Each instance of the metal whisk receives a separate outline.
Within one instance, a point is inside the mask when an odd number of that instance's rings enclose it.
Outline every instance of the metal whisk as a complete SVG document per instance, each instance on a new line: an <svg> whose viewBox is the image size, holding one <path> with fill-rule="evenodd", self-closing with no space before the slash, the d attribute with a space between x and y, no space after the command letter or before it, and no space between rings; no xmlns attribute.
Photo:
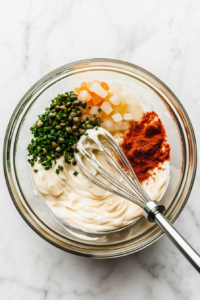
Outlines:
<svg viewBox="0 0 200 300"><path fill-rule="evenodd" d="M190 246L167 219L164 215L165 207L157 201L152 201L147 194L141 185L135 173L126 157L116 141L110 133L102 128L98 130L88 130L88 136L83 136L78 143L78 148L79 152L75 154L76 159L84 175L92 182L101 188L112 193L122 197L134 203L143 208L144 215L149 222L156 222L163 230L177 247L196 269L200 273L200 257L196 251ZM98 151L100 150L105 159L111 168L115 171L114 173L119 175L126 181L126 185L121 182L117 176L113 176L96 158L95 154L87 147L87 143L83 143L89 139L97 145ZM83 162L83 156L96 172L90 171ZM101 180L96 175L97 172L100 176ZM114 156L111 153L113 150ZM119 160L120 164L116 161Z"/></svg>

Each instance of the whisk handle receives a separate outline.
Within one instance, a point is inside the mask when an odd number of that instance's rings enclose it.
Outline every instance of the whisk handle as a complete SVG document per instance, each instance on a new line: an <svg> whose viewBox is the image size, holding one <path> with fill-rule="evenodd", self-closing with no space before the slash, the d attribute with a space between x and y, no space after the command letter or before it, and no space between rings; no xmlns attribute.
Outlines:
<svg viewBox="0 0 200 300"><path fill-rule="evenodd" d="M194 267L199 273L200 271L200 257L198 254L186 241L176 230L173 226L161 212L156 212L154 216L154 218L155 222L159 225L168 236L175 245L182 253Z"/></svg>

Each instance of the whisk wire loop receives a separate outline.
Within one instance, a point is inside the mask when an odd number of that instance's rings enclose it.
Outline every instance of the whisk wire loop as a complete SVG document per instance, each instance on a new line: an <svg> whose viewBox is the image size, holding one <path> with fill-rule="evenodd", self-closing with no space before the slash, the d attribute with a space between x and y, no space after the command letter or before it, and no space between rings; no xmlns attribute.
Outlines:
<svg viewBox="0 0 200 300"><path fill-rule="evenodd" d="M146 192L142 187L137 177L128 160L123 152L117 143L109 133L109 137L108 135L105 135L106 140L107 140L112 147L119 159L122 163L125 169L128 173L132 180L127 176L130 183L136 185L137 192L138 194L138 188L140 192L145 199L146 200L145 203L149 202L150 200L150 199Z"/></svg>
<svg viewBox="0 0 200 300"><path fill-rule="evenodd" d="M87 160L98 173L107 181L114 186L117 190L117 194L120 195L119 191L124 194L122 195L127 197L125 198L131 199L138 202L137 198L136 198L134 193L127 188L121 181L116 178L114 178L112 174L110 174L107 170L102 167L100 163L96 160L95 156L90 155L89 153L84 150L83 151L85 154L85 156L84 156ZM92 176L93 180L94 181L98 181L100 187L101 184L101 187L108 190L107 185L100 180L89 171L84 165L82 166L86 172ZM109 191L116 194L116 192L113 188L109 187ZM92 182L95 183L97 182Z"/></svg>
<svg viewBox="0 0 200 300"><path fill-rule="evenodd" d="M131 166L123 152L112 136L107 131L105 135L100 134L96 136L87 136L87 139L91 139L95 143L109 165L109 166L113 168L115 172L112 174L97 160L93 152L89 151L82 146L80 150L81 154L104 180L111 185L107 184L102 180L98 178L85 166L82 160L78 154L77 161L86 177L101 188L110 192L116 194L129 200L140 206L142 209L151 200L141 186ZM105 148L102 142L102 138L107 143ZM122 179L122 180L117 179L116 173L118 173ZM107 150L109 149L114 152L114 156ZM126 186L122 181L124 179ZM119 160L120 164L116 161Z"/></svg>
<svg viewBox="0 0 200 300"><path fill-rule="evenodd" d="M137 187L136 187L134 182L127 174L121 167L114 159L112 155L107 151L105 147L101 144L102 145L99 145L102 149L103 150L102 153L106 159L120 174L129 184L133 189L136 194L137 192L138 197L142 197L143 196L140 190L138 191ZM118 156L116 152L114 153ZM114 151L113 147L112 150ZM98 144L98 141L97 142Z"/></svg>

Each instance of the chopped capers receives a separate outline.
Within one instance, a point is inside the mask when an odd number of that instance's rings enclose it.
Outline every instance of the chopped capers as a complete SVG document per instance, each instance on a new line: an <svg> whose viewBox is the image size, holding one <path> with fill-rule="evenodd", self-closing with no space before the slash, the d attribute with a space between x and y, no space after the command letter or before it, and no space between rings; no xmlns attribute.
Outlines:
<svg viewBox="0 0 200 300"><path fill-rule="evenodd" d="M77 150L77 144L75 144L71 147L73 150Z"/></svg>
<svg viewBox="0 0 200 300"><path fill-rule="evenodd" d="M68 133L72 133L72 128L71 127L67 127L66 130Z"/></svg>
<svg viewBox="0 0 200 300"><path fill-rule="evenodd" d="M72 131L78 131L78 126L77 125L73 125L72 127Z"/></svg>
<svg viewBox="0 0 200 300"><path fill-rule="evenodd" d="M82 114L83 113L79 110L80 111L76 111L78 112L76 113L79 118Z"/></svg>
<svg viewBox="0 0 200 300"><path fill-rule="evenodd" d="M73 123L78 123L79 119L78 117L74 117L73 119Z"/></svg>
<svg viewBox="0 0 200 300"><path fill-rule="evenodd" d="M96 118L96 122L99 123L97 122L101 122L100 118Z"/></svg>
<svg viewBox="0 0 200 300"><path fill-rule="evenodd" d="M79 104L83 107L85 107L87 105L87 101L85 100L81 101L81 104Z"/></svg>
<svg viewBox="0 0 200 300"><path fill-rule="evenodd" d="M52 143L52 148L56 148L57 147L57 143L53 142Z"/></svg>
<svg viewBox="0 0 200 300"><path fill-rule="evenodd" d="M42 150L43 154L47 154L47 150L44 148L42 148Z"/></svg>
<svg viewBox="0 0 200 300"><path fill-rule="evenodd" d="M81 104L81 101L80 100L76 100L73 102L73 106L77 106Z"/></svg>
<svg viewBox="0 0 200 300"><path fill-rule="evenodd" d="M51 113L50 112L49 117L55 117L56 115L56 113Z"/></svg>
<svg viewBox="0 0 200 300"><path fill-rule="evenodd" d="M74 101L77 99L77 95L73 94L71 94L71 100Z"/></svg>
<svg viewBox="0 0 200 300"><path fill-rule="evenodd" d="M43 126L44 125L44 121L43 123L39 118L39 120L37 124L38 129L39 128Z"/></svg>
<svg viewBox="0 0 200 300"><path fill-rule="evenodd" d="M86 124L86 129L92 129L94 127L92 125L88 124L87 126Z"/></svg>
<svg viewBox="0 0 200 300"><path fill-rule="evenodd" d="M65 143L65 139L60 137L59 136L58 141L61 143Z"/></svg>
<svg viewBox="0 0 200 300"><path fill-rule="evenodd" d="M67 108L65 107L67 106L63 105L59 107L61 108L59 109L65 110Z"/></svg>
<svg viewBox="0 0 200 300"><path fill-rule="evenodd" d="M73 131L73 135L76 137L80 135L79 132L75 131L74 133Z"/></svg>
<svg viewBox="0 0 200 300"><path fill-rule="evenodd" d="M75 112L71 112L70 115L72 117L76 117L77 114Z"/></svg>
<svg viewBox="0 0 200 300"><path fill-rule="evenodd" d="M59 145L56 149L55 148L56 152L60 152L62 150L60 146Z"/></svg>
<svg viewBox="0 0 200 300"><path fill-rule="evenodd" d="M90 120L90 121L92 124L96 124L96 118L92 117Z"/></svg>
<svg viewBox="0 0 200 300"><path fill-rule="evenodd" d="M85 132L85 130L80 128L79 129L80 136L81 134L82 136Z"/></svg>

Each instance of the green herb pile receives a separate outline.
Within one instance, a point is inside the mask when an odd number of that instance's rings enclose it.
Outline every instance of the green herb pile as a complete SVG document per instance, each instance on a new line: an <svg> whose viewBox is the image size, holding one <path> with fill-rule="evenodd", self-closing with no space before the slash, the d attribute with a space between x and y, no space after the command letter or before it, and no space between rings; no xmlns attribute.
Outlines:
<svg viewBox="0 0 200 300"><path fill-rule="evenodd" d="M89 129L100 126L101 122L100 118L93 117L84 119L81 119L82 114L81 107L86 109L87 101L82 101L78 100L76 95L71 91L61 95L60 94L51 101L50 107L46 107L44 114L38 115L38 119L30 129L33 136L33 138L28 146L28 156L33 156L28 161L32 167L37 160L43 166L45 170L49 170L60 156L63 155L66 163L76 165L76 162L74 158L74 151L77 151L77 143L81 136L84 135L86 130ZM56 173L58 174L63 168L62 166L58 166ZM38 170L33 170L37 173Z"/></svg>

